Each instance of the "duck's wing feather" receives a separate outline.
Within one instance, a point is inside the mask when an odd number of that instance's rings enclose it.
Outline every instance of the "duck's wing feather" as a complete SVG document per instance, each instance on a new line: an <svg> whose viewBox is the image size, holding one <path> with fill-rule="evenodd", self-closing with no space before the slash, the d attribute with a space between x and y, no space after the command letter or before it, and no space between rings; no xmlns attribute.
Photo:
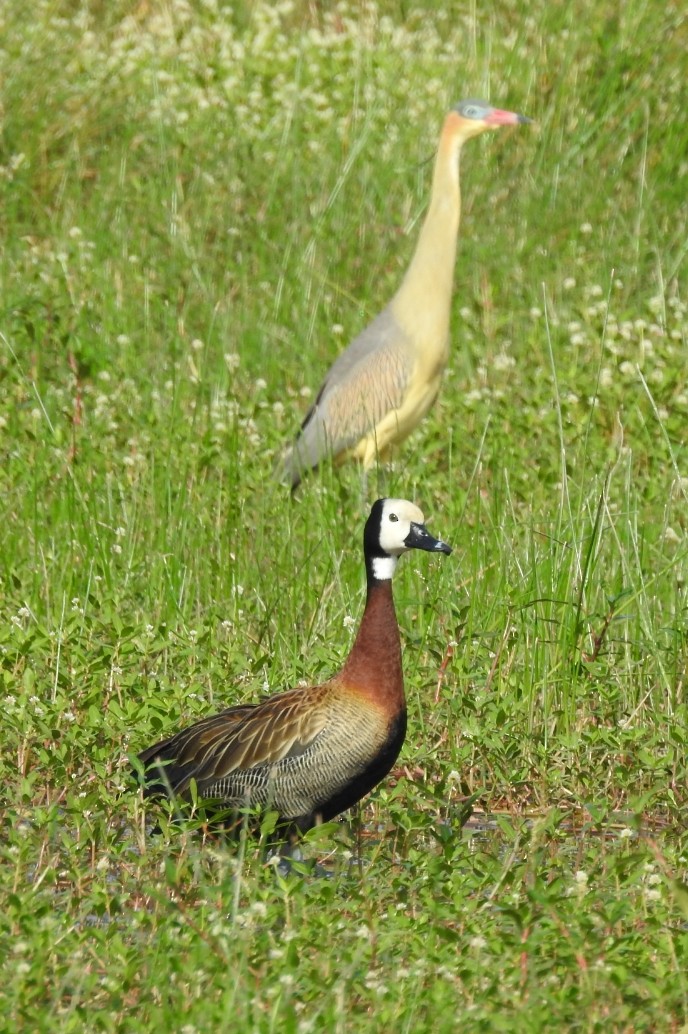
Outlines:
<svg viewBox="0 0 688 1034"><path fill-rule="evenodd" d="M323 729L327 722L325 685L304 689L291 690L254 705L240 705L211 716L142 752L138 757L143 765L152 767L159 778L155 788L166 782L175 793L184 793L193 777L201 789L238 770L247 770L256 766L276 763L286 757L303 753Z"/></svg>

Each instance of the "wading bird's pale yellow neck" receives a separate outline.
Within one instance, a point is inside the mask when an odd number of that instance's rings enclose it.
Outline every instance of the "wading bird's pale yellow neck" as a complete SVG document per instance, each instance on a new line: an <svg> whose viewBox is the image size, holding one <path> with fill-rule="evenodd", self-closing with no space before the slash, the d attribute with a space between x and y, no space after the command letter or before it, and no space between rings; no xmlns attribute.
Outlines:
<svg viewBox="0 0 688 1034"><path fill-rule="evenodd" d="M461 131L463 120L452 110L445 120L435 162L430 202L413 257L399 289L391 304L394 314L405 330L416 333L433 342L439 355L444 354L448 344L449 322L461 205L459 178L459 160L460 150L465 138Z"/></svg>

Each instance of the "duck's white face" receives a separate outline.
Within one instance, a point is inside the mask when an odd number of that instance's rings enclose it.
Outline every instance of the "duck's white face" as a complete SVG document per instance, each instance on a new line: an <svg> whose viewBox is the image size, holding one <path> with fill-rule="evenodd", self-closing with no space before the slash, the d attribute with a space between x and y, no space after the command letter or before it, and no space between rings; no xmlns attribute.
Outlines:
<svg viewBox="0 0 688 1034"><path fill-rule="evenodd" d="M411 531L411 524L424 525L424 517L419 508L409 501L400 499L386 499L383 505L379 538L379 542L383 551L391 557L398 557L410 548L405 543Z"/></svg>
<svg viewBox="0 0 688 1034"><path fill-rule="evenodd" d="M434 552L451 553L451 548L444 542L433 537L425 527L423 515L419 508L409 501L400 499L381 499L374 504L364 534L366 554L370 561L374 578L379 581L391 579L399 557L404 553L412 549L417 549Z"/></svg>

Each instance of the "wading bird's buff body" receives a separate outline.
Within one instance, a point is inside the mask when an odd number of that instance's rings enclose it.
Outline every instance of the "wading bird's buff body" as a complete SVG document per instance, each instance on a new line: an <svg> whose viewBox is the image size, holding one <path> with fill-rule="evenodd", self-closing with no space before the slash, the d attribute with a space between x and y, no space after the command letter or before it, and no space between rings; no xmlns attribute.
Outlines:
<svg viewBox="0 0 688 1034"><path fill-rule="evenodd" d="M193 779L198 794L226 812L250 805L268 806L278 812L281 823L303 831L320 821L327 821L359 801L390 771L401 749L407 727L399 631L390 584L398 557L411 548L449 554L452 548L428 533L420 510L409 501L385 499L376 501L365 527L364 545L367 579L367 601L357 636L342 670L329 681L316 686L288 690L254 705L238 705L205 719L138 754L146 772L144 794L189 799Z"/></svg>
<svg viewBox="0 0 688 1034"><path fill-rule="evenodd" d="M396 294L378 317L357 336L331 367L292 447L287 451L280 469L282 478L296 488L305 472L317 466L327 454L339 462L355 457L367 470L378 458L385 459L393 446L403 441L425 416L436 398L449 355L450 311L460 210L459 155L465 141L487 130L531 121L527 117L491 107L485 101L461 101L445 118L434 168L430 204L411 263Z"/></svg>

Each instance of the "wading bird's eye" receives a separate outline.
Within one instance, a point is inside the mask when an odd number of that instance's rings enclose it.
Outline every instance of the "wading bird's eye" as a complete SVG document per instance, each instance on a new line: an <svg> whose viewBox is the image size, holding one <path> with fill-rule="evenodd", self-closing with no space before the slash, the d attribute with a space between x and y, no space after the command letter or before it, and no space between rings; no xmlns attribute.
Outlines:
<svg viewBox="0 0 688 1034"><path fill-rule="evenodd" d="M389 515L389 520L392 522L397 522L399 518L396 514L393 513Z"/></svg>

